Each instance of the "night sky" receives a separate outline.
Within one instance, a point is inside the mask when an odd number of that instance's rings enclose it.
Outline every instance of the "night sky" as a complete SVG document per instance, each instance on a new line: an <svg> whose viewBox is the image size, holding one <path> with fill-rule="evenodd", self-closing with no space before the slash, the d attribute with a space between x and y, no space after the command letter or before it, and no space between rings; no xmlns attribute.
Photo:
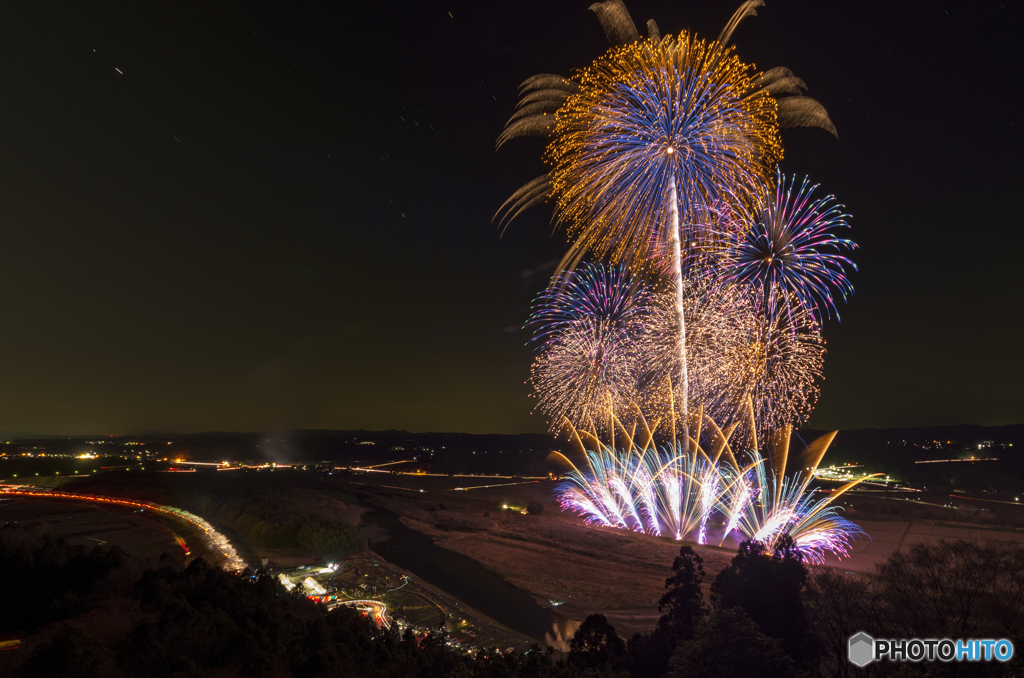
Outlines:
<svg viewBox="0 0 1024 678"><path fill-rule="evenodd" d="M489 219L510 193L542 172L540 140L518 140L495 152L494 141L514 108L519 83L538 72L569 74L606 50L604 35L586 0L465 1L416 3L8 0L0 4L0 226L3 237L0 295L0 431L68 434L142 431L264 430L296 427L521 432L547 428L526 394L530 356L521 327L533 296L544 287L567 241L549 227L549 206L522 217L501 236ZM786 131L784 171L810 175L853 214L857 294L824 329L829 348L816 428L1024 423L1022 172L1024 4L1020 1L841 2L770 0L733 36L741 57L763 69L786 65L805 81L839 128L838 141L820 130ZM655 17L664 34L686 28L713 39L740 2L633 0L626 2L638 26Z"/></svg>

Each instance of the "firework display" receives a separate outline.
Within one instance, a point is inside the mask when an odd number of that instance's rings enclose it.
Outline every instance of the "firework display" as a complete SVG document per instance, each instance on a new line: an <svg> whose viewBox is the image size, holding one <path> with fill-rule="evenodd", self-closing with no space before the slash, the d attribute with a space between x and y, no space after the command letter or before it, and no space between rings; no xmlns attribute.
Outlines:
<svg viewBox="0 0 1024 678"><path fill-rule="evenodd" d="M701 406L718 422L729 422L745 396L750 373L749 358L752 344L756 341L759 321L749 295L742 290L716 285L692 277L684 280L682 305L685 317L685 349L688 366L688 410ZM682 395L668 386L680 372L678 302L672 285L666 285L660 291L652 308L651 331L645 334L642 356L645 361L644 372L645 377L638 402L649 417L665 418L667 410Z"/></svg>
<svg viewBox="0 0 1024 678"><path fill-rule="evenodd" d="M724 230L732 235L733 242L721 248L720 277L729 284L747 287L755 292L766 314L773 315L781 311L790 312L798 305L819 316L822 310L828 315L837 314L832 292L833 287L844 299L854 291L843 266L857 270L854 263L837 252L857 248L854 242L834 236L833 229L848 227L842 205L835 204L833 196L811 199L817 186L810 186L806 177L797 189L794 176L788 181L779 170L774 187L770 182L760 181L751 201L731 200L725 220L732 226Z"/></svg>
<svg viewBox="0 0 1024 678"><path fill-rule="evenodd" d="M775 102L763 89L744 96L752 87L752 68L716 42L705 42L685 33L656 40L643 40L612 50L579 74L580 88L556 111L554 137L547 151L558 219L568 223L576 254L610 255L614 261L649 261L652 245L668 252L674 237L680 238L684 248L701 247L716 233L708 208L732 198L731 187L751 185L767 173L781 157Z"/></svg>
<svg viewBox="0 0 1024 678"><path fill-rule="evenodd" d="M538 353L531 370L531 383L538 401L537 409L550 417L553 428L560 429L565 421L586 426L593 422L606 431L610 412L631 413L633 404L648 417L667 420L671 408L679 407L672 381L679 372L678 331L674 292L668 284L650 285L620 266L584 264L574 272L561 273L539 297L526 326L533 330ZM791 314L772 316L760 314L755 300L744 288L702 283L689 278L684 285L684 306L687 322L686 354L690 366L690 402L685 411L699 407L724 427L746 418L744 405L751 400L761 433L773 430L786 423L803 420L812 408L818 393L815 381L820 378L825 347L812 317L798 305Z"/></svg>
<svg viewBox="0 0 1024 678"><path fill-rule="evenodd" d="M561 428L564 421L586 426L592 421L606 431L609 412L629 413L633 404L649 418L667 420L670 409L679 405L672 383L679 371L678 330L675 295L669 284L651 285L621 267L585 264L574 272L561 274L538 299L526 327L533 329L538 350L531 372L531 383L538 401L537 409L550 417L553 429ZM756 299L743 287L716 285L689 279L685 281L683 305L687 319L686 355L689 363L689 410L699 407L724 427L747 419L745 403L752 402L759 433L763 435L786 424L805 420L816 402L825 352L824 343L813 316L797 303L789 314L768 315L759 313Z"/></svg>
<svg viewBox="0 0 1024 678"><path fill-rule="evenodd" d="M753 315L752 332L747 343L741 347L742 354L736 357L733 368L743 392L733 396L733 403L749 402L753 408L758 434L762 436L788 425L805 422L817 401L819 390L817 383L822 377L825 349L819 326L805 307L794 303L790 313L778 314L757 313ZM740 414L740 410L732 409L732 418L723 417L723 423L733 423Z"/></svg>
<svg viewBox="0 0 1024 678"><path fill-rule="evenodd" d="M619 423L619 437L629 441L618 449L603 442L596 432L573 430L585 462L580 467L562 455L569 468L568 481L558 488L557 496L561 506L582 516L587 523L707 543L711 531L724 524L718 540L719 545L734 531L766 545L770 551L787 534L808 562L822 563L827 552L848 557L852 540L863 531L858 526L840 515L833 501L862 481L853 481L824 497L809 484L835 434L828 434L809 444L803 456L807 465L787 477L790 435L787 428L773 442L773 458L780 461L773 468L756 448L738 456L733 453L727 435L709 420L707 430L712 433L703 445L694 439L686 450L676 441L658 447L655 435L644 426L627 431Z"/></svg>
<svg viewBox="0 0 1024 678"><path fill-rule="evenodd" d="M864 531L857 525L842 517L832 502L867 478L852 481L825 496L816 488L810 488L814 473L835 436L835 432L823 436L808 445L802 456L801 469L787 476L791 430L786 426L776 434L772 443L774 466L770 466L757 450L751 450L746 456L749 462L745 467L734 466L729 470L735 478L736 489L723 498L718 508L728 519L726 531L722 536L722 542L732 529L738 529L745 537L764 543L771 552L781 537L788 535L808 562L821 564L827 551L839 556L850 556L850 542Z"/></svg>
<svg viewBox="0 0 1024 678"><path fill-rule="evenodd" d="M597 422L601 427L612 410L625 411L637 397L643 361L640 355L641 337L649 330L648 318L654 296L648 285L632 276L622 266L588 265L559 276L538 299L526 326L534 329L539 352L531 371L531 381L538 398L538 409L549 416L554 424L565 419L576 422Z"/></svg>
<svg viewBox="0 0 1024 678"><path fill-rule="evenodd" d="M702 40L688 32L662 36L655 22L648 22L649 37L641 37L621 0L609 0L592 6L612 46L607 52L569 78L543 73L522 83L520 104L498 140L498 146L521 136L547 137L544 157L550 172L524 185L499 210L502 224L542 202L553 202L555 222L565 226L571 242L548 289L539 296L527 324L537 351L530 377L540 411L550 417L553 428L569 430L579 444L581 454L558 491L559 502L589 523L708 543L721 529L719 544L734 531L772 548L786 534L809 561L820 562L827 552L846 555L859 527L841 517L831 502L850 485L823 499L810 483L831 438L813 442L806 454L816 457L788 476L789 430L807 420L817 401L825 351L821 318L837 316L836 300L854 292L846 271L857 268L843 253L857 247L834 232L849 225L843 208L832 196L814 197L818 186L783 175L780 129L809 125L837 133L823 106L802 94L807 86L785 67L759 73L728 45L738 24L763 2L745 1L716 40Z"/></svg>
<svg viewBox="0 0 1024 678"><path fill-rule="evenodd" d="M570 480L557 491L562 506L580 514L587 523L628 529L681 539L706 523L706 518L714 508L717 497L701 490L700 479L712 471L714 464L699 448L685 454L677 441L658 449L651 435L628 436L629 441L624 449L604 444L596 433L573 429L573 433L580 446L585 462L580 469L566 457L561 457L572 469L569 475ZM617 420L620 435L626 430Z"/></svg>

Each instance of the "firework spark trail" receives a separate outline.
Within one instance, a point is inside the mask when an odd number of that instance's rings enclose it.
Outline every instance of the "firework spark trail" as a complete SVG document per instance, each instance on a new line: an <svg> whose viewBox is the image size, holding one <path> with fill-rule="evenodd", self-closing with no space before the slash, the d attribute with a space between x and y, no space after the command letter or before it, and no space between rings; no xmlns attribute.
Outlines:
<svg viewBox="0 0 1024 678"><path fill-rule="evenodd" d="M751 333L731 362L733 374L740 389L732 393L733 410L729 411L717 410L726 424L744 419L743 407L736 407L735 403L746 403L753 409L749 419L756 422L756 430L748 426L744 433L756 433L762 437L796 423L805 422L817 401L825 354L825 344L818 325L809 310L795 302L788 312L775 314L754 313L751 318ZM749 443L741 435L737 443Z"/></svg>
<svg viewBox="0 0 1024 678"><path fill-rule="evenodd" d="M706 472L702 475L701 486L701 517L700 526L698 534L697 543L702 545L707 543L707 523L718 501L719 483L720 478L717 466L709 464Z"/></svg>
<svg viewBox="0 0 1024 678"><path fill-rule="evenodd" d="M724 540L737 526L744 512L751 501L751 493L750 486L744 476L740 476L735 483L735 488L730 494L730 501L725 511L728 516L728 521L719 546Z"/></svg>
<svg viewBox="0 0 1024 678"><path fill-rule="evenodd" d="M787 533L786 527L795 520L794 510L789 507L774 510L767 519L752 536L755 541L764 542L771 540L774 535Z"/></svg>
<svg viewBox="0 0 1024 678"><path fill-rule="evenodd" d="M683 301L686 319L686 348L691 412L700 404L711 419L727 427L747 421L746 402L752 401L756 420L763 434L787 424L804 421L816 403L826 347L812 314L797 304L790 313L771 316L761 313L752 291L707 280L690 278L686 281ZM641 374L641 381L636 390L640 408L651 417L668 418L674 402L670 389L664 387L679 370L676 294L671 288L657 291L648 324L650 330L643 334L635 358L643 362L633 372ZM748 426L743 426L734 441L734 447L745 448Z"/></svg>
<svg viewBox="0 0 1024 678"><path fill-rule="evenodd" d="M550 286L538 296L525 326L534 330L531 343L543 344L580 322L604 322L626 331L636 329L636 319L642 319L653 300L652 292L645 282L633 276L621 266L607 266L600 264L585 264L572 271L564 272L554 277Z"/></svg>
<svg viewBox="0 0 1024 678"><path fill-rule="evenodd" d="M665 248L674 231L686 248L692 240L702 246L718 235L708 217L710 208L734 198L735 192L770 177L768 170L781 155L774 101L765 93L743 97L752 86L752 69L727 50L684 33L658 41L644 40L611 51L580 73L580 92L571 95L555 116L555 137L545 153L553 166L551 174L559 217L578 239L570 258L587 251L634 264L648 260L653 242ZM669 217L674 201L678 217Z"/></svg>
<svg viewBox="0 0 1024 678"><path fill-rule="evenodd" d="M658 522L658 504L654 489L654 481L646 464L642 462L636 472L636 477L638 488L638 498L643 514L647 519L647 531L657 536L661 536L661 529Z"/></svg>
<svg viewBox="0 0 1024 678"><path fill-rule="evenodd" d="M686 330L684 300L684 284L682 258L682 244L680 240L681 224L679 220L678 195L674 174L669 181L669 221L670 245L672 261L672 270L675 276L675 296L678 331L678 346L679 376L682 396L680 400L681 404L682 436L684 443L684 450L688 448L689 438L688 425L689 403L689 385L688 364L686 352ZM669 151L673 150L670 146Z"/></svg>

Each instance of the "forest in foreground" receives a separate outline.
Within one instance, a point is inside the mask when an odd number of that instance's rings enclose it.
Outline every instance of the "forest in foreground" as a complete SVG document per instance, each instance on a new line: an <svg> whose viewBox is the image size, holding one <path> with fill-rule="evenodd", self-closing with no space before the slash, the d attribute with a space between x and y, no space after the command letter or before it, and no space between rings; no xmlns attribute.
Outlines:
<svg viewBox="0 0 1024 678"><path fill-rule="evenodd" d="M617 675L622 678L895 675L948 676L1011 676L1020 674L1021 662L889 664L877 662L860 671L846 661L846 640L863 629L878 637L1010 638L1021 648L1024 637L1024 548L1007 544L980 549L964 541L916 547L908 554L895 554L872 578L856 577L830 569L809 569L791 547L767 554L757 542L745 542L728 568L706 583L700 557L686 545L666 568L666 591L660 602L661 618L654 630L622 639L601 614L586 618L572 639L565 655L535 647L523 655L496 648L467 653L448 645L444 628L421 637L380 629L354 611L342 607L331 611L286 591L266 572L227 573L198 559L185 568L166 557L130 557L115 547L97 546L89 549L17 526L0 527L0 578L19 585L7 587L0 613L0 634L21 635L21 648L0 654L0 673L26 678L40 677L331 676L445 676L531 678Z"/></svg>

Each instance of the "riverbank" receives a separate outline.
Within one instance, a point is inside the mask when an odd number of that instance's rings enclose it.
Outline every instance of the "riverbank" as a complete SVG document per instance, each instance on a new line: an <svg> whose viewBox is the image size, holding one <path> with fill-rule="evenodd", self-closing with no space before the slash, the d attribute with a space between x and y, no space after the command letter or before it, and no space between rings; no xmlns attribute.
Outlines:
<svg viewBox="0 0 1024 678"><path fill-rule="evenodd" d="M435 480L424 493L380 486L359 486L360 496L401 516L402 524L419 534L428 535L436 546L466 557L529 595L539 605L558 605L552 609L566 629L595 613L604 614L624 637L653 628L660 616L657 606L681 543L674 540L609 528L586 526L577 516L563 511L550 499L552 482L531 483L509 488L485 488L475 491L458 491L446 488L441 480ZM692 546L704 560L707 587L720 570L728 566L736 550L709 546ZM542 514L531 515L521 510L533 500L544 506Z"/></svg>

